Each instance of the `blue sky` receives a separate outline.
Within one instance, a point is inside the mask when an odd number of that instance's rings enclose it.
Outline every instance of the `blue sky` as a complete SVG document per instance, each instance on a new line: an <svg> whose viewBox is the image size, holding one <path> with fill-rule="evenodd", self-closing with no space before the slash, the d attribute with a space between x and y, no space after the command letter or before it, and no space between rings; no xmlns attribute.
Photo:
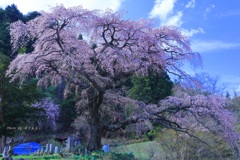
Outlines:
<svg viewBox="0 0 240 160"><path fill-rule="evenodd" d="M4 8L5 6L13 3L17 5L20 11L25 14L31 11L48 10L50 6L54 6L57 4L63 4L67 7L78 5L83 5L84 8L93 9L105 9L106 7L110 8L114 11L123 10L126 12L124 18L128 19L153 18L156 20L158 26L165 25L174 25L179 27L183 32L189 36L192 43L192 47L193 51L199 52L203 59L203 68L195 70L185 66L186 71L192 74L195 72L206 72L214 76L220 76L222 82L228 83L228 88L230 92L234 90L240 92L240 44L240 0L233 0L229 1L223 0L50 0L0 0L0 7Z"/></svg>

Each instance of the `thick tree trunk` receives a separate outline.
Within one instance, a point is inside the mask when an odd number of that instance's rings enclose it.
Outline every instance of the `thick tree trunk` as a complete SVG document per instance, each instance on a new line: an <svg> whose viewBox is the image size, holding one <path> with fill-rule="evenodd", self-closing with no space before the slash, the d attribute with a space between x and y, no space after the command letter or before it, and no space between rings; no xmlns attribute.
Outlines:
<svg viewBox="0 0 240 160"><path fill-rule="evenodd" d="M0 94L0 125L2 125L4 121L3 120L3 111L2 98L3 97L1 93Z"/></svg>
<svg viewBox="0 0 240 160"><path fill-rule="evenodd" d="M94 118L95 119L91 122L94 124L90 124L90 138L88 144L88 150L90 151L99 150L101 147L101 142L102 132L102 128L101 123L99 123L100 121L97 122L96 120L97 118L96 119Z"/></svg>
<svg viewBox="0 0 240 160"><path fill-rule="evenodd" d="M3 98L2 93L0 93L0 126L3 126L4 125L3 114L3 109L2 98L2 96ZM4 147L6 143L6 137L1 133L0 132L1 136L1 154L2 152Z"/></svg>
<svg viewBox="0 0 240 160"><path fill-rule="evenodd" d="M6 145L6 136L5 135L1 135L1 153L2 153L4 148Z"/></svg>
<svg viewBox="0 0 240 160"><path fill-rule="evenodd" d="M101 149L101 145L102 129L102 125L99 112L103 97L103 93L102 93L98 91L94 88L90 88L87 90L88 98L88 107L89 113L88 122L90 126L90 138L88 143L88 147L87 147L89 151L92 151Z"/></svg>

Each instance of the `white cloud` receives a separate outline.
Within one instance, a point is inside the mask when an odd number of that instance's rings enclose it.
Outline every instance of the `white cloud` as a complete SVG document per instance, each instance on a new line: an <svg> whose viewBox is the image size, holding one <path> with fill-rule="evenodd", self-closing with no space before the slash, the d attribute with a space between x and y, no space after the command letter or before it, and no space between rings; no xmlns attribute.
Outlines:
<svg viewBox="0 0 240 160"><path fill-rule="evenodd" d="M195 0L191 0L184 6L187 8L194 8L196 4Z"/></svg>
<svg viewBox="0 0 240 160"><path fill-rule="evenodd" d="M182 15L182 12L180 11L175 13L174 11L173 11L176 0L155 0L155 3L150 13L149 12L149 17L152 18L159 18L161 22L161 25L169 25L180 26L182 23L181 19Z"/></svg>
<svg viewBox="0 0 240 160"><path fill-rule="evenodd" d="M204 14L204 18L206 19L208 14L211 12L212 12L212 11L215 7L216 6L212 4L208 6L205 10L203 14Z"/></svg>
<svg viewBox="0 0 240 160"><path fill-rule="evenodd" d="M120 8L121 4L124 0L50 0L52 1L46 0L7 0L9 1L5 2L0 1L0 6L4 8L5 7L8 5L13 4L13 3L17 5L18 9L23 13L25 14L31 11L38 11L45 10L45 11L54 6L62 4L66 7L78 6L81 5L85 8L92 10L93 9L104 9L109 8L113 10L113 11L117 11Z"/></svg>
<svg viewBox="0 0 240 160"><path fill-rule="evenodd" d="M174 10L177 0L155 0L154 6L149 14L149 18L158 18L160 21L160 25L163 26L165 25L170 26L176 26L180 28L183 23L182 16L183 18L183 10ZM199 27L198 29L194 29L188 30L183 28L181 29L184 35L190 37L196 34L201 33L205 33L203 29ZM190 0L182 9L190 8L194 8L196 4L195 0Z"/></svg>
<svg viewBox="0 0 240 160"><path fill-rule="evenodd" d="M164 25L175 26L181 26L183 22L182 21L181 19L183 14L182 13L180 10L179 12L176 12L178 13L174 15L169 17L169 19L167 19L164 23Z"/></svg>
<svg viewBox="0 0 240 160"><path fill-rule="evenodd" d="M210 52L218 50L229 49L236 48L240 47L240 43L232 43L221 41L214 40L212 41L193 41L192 46L193 51L202 53L206 52Z"/></svg>
<svg viewBox="0 0 240 160"><path fill-rule="evenodd" d="M182 29L183 34L189 37L191 37L196 34L202 33L202 34L206 32L200 27L197 29L192 29L188 30L186 29Z"/></svg>
<svg viewBox="0 0 240 160"><path fill-rule="evenodd" d="M236 91L238 95L240 92L240 85L236 88L235 92Z"/></svg>
<svg viewBox="0 0 240 160"><path fill-rule="evenodd" d="M222 13L218 15L220 18L231 17L239 17L240 15L240 11L236 10L237 11L230 11Z"/></svg>
<svg viewBox="0 0 240 160"><path fill-rule="evenodd" d="M174 6L174 2L175 4L176 0L155 0L155 4L151 12L150 13L150 18L160 17L160 19L164 20L168 17L170 13L172 13Z"/></svg>

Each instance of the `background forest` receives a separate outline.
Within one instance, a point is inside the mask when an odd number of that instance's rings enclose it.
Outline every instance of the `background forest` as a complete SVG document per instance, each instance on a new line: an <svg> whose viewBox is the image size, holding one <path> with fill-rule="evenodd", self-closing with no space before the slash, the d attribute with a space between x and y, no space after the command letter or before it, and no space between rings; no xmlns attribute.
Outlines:
<svg viewBox="0 0 240 160"><path fill-rule="evenodd" d="M219 77L212 76L207 73L201 73L191 76L178 74L182 79L171 80L170 76L172 72L166 68L159 67L161 71L156 72L155 68L151 66L145 69L147 74L133 74L134 70L128 71L120 68L118 73L114 68L114 74L110 75L101 64L95 56L89 58L99 75L93 78L87 76L95 72L74 75L72 79L64 77L55 84L39 85L42 75L52 74L51 69L37 78L37 72L30 76L20 75L16 79L9 73L9 69L17 75L16 68L11 70L10 62L13 66L17 57L31 55L35 50L37 39L25 37L14 37L10 31L15 31L10 24L22 20L17 26L37 21L37 17L41 17L41 13L33 12L23 15L18 9L14 4L0 9L0 133L2 150L8 138L12 138L15 144L30 141L36 141L43 144L60 139L64 139L70 136L76 136L80 138L83 145L91 151L100 149L102 144L107 143L113 146L119 143L132 144L142 142L153 141L156 148L161 147L161 156L158 151L148 146L149 158L154 159L162 158L167 159L239 159L239 141L238 132L240 97L236 94L230 95L226 89L227 84L220 83ZM99 48L107 52L115 53L111 49L122 43L113 38L119 30L114 28L118 26L113 23L113 31L111 27L106 29L105 48L96 43L91 44L91 50L97 53ZM60 16L59 21L51 22L50 29L61 31L67 24ZM101 79L101 83L109 77L115 83L102 87L94 78ZM106 21L110 19L118 22L118 15L106 12ZM20 73L27 64L16 63ZM14 40L11 40L11 35L16 39L21 39L15 47ZM84 34L79 34L78 41L84 41ZM54 11L59 14L61 6ZM180 34L171 30L175 34L173 39ZM95 103L99 103L99 110L96 109ZM101 135L94 135L94 132L101 132ZM45 61L49 63L55 60L50 59ZM93 13L94 18L99 13ZM74 52L74 46L69 52ZM90 100L94 101L91 107ZM116 147L116 151L122 150ZM145 61L144 56L140 59ZM108 38L109 33L113 35ZM23 41L23 45L18 45Z"/></svg>

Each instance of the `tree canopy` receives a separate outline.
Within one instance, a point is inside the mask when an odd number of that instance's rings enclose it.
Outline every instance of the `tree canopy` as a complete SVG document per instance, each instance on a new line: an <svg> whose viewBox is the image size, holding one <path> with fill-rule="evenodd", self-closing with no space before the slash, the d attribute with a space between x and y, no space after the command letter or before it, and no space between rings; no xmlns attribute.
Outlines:
<svg viewBox="0 0 240 160"><path fill-rule="evenodd" d="M221 83L220 81L220 77L218 76L212 76L205 72L201 73L198 73L191 77L191 80L186 79L176 82L176 86L179 85L181 86L183 91L193 95L199 94L210 95L224 95L225 91L226 93L227 84L225 83Z"/></svg>
<svg viewBox="0 0 240 160"><path fill-rule="evenodd" d="M0 51L6 55L8 56L12 56L12 54L14 54L15 55L17 53L13 53L12 53L10 39L10 32L9 28L10 24L19 20L21 20L24 22L26 22L40 15L40 13L36 12L30 12L29 14L25 15L24 15L20 12L15 4L13 4L8 6L4 9L1 9L0 7ZM28 46L26 46L27 48L25 49L29 50Z"/></svg>
<svg viewBox="0 0 240 160"><path fill-rule="evenodd" d="M2 147L4 147L6 136L11 137L17 132L22 132L15 128L29 128L34 127L38 128L43 127L38 124L44 121L50 125L55 123L55 121L52 121L54 123L49 123L50 121L46 121L49 115L47 108L33 107L32 104L40 101L43 96L36 84L37 81L33 79L26 81L21 87L16 83L9 83L10 79L4 76L12 58L18 53L12 52L10 40L10 29L9 31L10 24L21 19L24 23L40 15L38 12L31 12L27 15L23 15L18 9L16 5L13 4L8 6L4 9L0 9L0 133L2 140ZM30 42L29 45L22 49L27 52L31 50ZM48 125L44 125L45 129ZM18 51L19 53L22 51Z"/></svg>
<svg viewBox="0 0 240 160"><path fill-rule="evenodd" d="M157 103L162 99L166 98L166 97L171 95L173 86L173 82L170 79L170 78L166 72L158 73L152 73L151 70L148 74L148 76L135 76L131 77L131 82L133 83L133 87L131 88L130 89L128 95L132 98L142 101L146 103Z"/></svg>

